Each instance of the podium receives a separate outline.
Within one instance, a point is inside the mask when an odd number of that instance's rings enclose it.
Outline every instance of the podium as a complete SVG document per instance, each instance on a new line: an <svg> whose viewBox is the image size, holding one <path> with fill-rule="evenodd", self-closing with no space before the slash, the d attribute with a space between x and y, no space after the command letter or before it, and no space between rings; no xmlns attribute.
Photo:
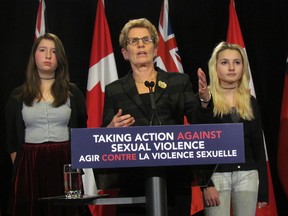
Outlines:
<svg viewBox="0 0 288 216"><path fill-rule="evenodd" d="M145 174L146 178L145 183L145 199L141 199L145 204L146 210L146 214L150 216L163 216L168 214L167 205L167 182L166 175L161 170L172 167L189 167L201 172L201 167L206 166L213 166L210 170L209 179L205 181L207 184L213 173L216 164L235 163L241 163L245 162L244 152L243 123L234 123L232 124L208 124L186 125L160 126L139 126L123 128L75 128L71 129L71 138L72 166L76 168L93 168L100 178L96 178L101 189L114 189L123 186L119 175L127 175L134 170L140 171ZM109 174L116 178L101 179L101 174ZM112 179L112 183L108 181Z"/></svg>

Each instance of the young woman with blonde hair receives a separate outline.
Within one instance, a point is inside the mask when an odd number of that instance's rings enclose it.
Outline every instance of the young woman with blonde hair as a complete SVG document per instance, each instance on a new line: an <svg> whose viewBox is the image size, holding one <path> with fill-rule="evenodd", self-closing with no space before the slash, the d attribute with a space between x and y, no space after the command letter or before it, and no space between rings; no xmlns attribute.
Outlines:
<svg viewBox="0 0 288 216"><path fill-rule="evenodd" d="M211 185L203 189L203 193L205 205L205 214L208 216L230 216L230 204L232 207L234 216L255 216L256 206L261 208L268 204L268 183L266 162L260 112L255 98L250 94L249 83L250 79L248 61L246 54L243 48L236 44L229 44L225 42L221 42L215 48L209 61L209 70L210 82L209 89L212 95L214 107L212 123L243 123L245 152L245 162L240 164L219 164L215 172L212 177Z"/></svg>

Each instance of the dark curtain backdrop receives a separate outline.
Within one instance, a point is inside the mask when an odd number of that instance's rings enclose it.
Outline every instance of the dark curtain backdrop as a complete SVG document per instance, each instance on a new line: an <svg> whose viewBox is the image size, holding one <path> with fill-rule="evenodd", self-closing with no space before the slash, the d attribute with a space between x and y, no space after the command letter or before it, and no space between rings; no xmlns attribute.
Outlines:
<svg viewBox="0 0 288 216"><path fill-rule="evenodd" d="M273 178L275 194L277 201L279 215L284 215L288 210L287 203L277 176L277 153L279 121L284 78L285 64L288 48L288 0L235 0L236 8L248 55L258 101L261 107L269 159ZM9 156L5 151L5 139L4 106L11 90L23 82L27 62L34 38L36 16L37 12L38 0L2 0L0 8L1 46L0 70L1 94L1 153L0 157L1 163L0 181L1 189L1 210L5 209L9 188L9 183L11 176L11 167ZM219 42L226 39L228 20L228 10L229 0L169 0L170 12L170 17L180 52L185 73L189 74L195 90L197 90L197 68L202 67L207 73L207 63L213 48ZM69 61L71 78L82 90L85 95L89 64L91 44L96 10L97 0L45 0L47 9L47 21L49 31L58 35L64 44ZM124 76L129 69L128 63L123 60L118 43L118 38L121 28L129 19L145 17L158 27L158 22L162 0L105 0L105 10L110 29L119 77Z"/></svg>

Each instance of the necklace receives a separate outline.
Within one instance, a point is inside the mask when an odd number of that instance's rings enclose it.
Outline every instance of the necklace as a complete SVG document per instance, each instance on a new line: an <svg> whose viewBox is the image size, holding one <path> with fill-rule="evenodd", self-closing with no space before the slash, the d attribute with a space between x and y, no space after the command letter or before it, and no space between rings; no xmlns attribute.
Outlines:
<svg viewBox="0 0 288 216"><path fill-rule="evenodd" d="M230 90L238 88L236 87L238 86L225 87L221 86L222 89L226 89L229 90L230 88Z"/></svg>
<svg viewBox="0 0 288 216"><path fill-rule="evenodd" d="M55 76L51 77L46 77L48 78L44 77L40 77L40 79L45 80L51 80L55 79Z"/></svg>
<svg viewBox="0 0 288 216"><path fill-rule="evenodd" d="M132 74L133 77L135 82L137 83L141 83L143 84L146 82L144 81L139 81L135 79L134 74ZM157 75L157 72L155 72L155 75L150 79L151 81L154 80Z"/></svg>

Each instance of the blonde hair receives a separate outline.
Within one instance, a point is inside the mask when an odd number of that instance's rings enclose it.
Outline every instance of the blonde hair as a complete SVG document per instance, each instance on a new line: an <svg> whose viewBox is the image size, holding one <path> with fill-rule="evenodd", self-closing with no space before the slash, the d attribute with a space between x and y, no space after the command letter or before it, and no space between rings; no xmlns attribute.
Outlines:
<svg viewBox="0 0 288 216"><path fill-rule="evenodd" d="M127 22L121 31L119 38L119 43L122 48L126 48L127 44L128 35L129 31L133 28L145 28L149 30L150 36L154 38L153 42L156 46L157 48L159 40L159 39L156 27L147 19L145 18L142 18L138 19L134 19Z"/></svg>
<svg viewBox="0 0 288 216"><path fill-rule="evenodd" d="M254 119L253 111L251 105L251 98L249 87L249 83L250 77L249 72L248 59L246 54L243 48L237 44L230 44L226 42L220 42L214 49L208 64L210 80L209 90L213 96L214 110L214 116L222 116L230 113L231 107L227 103L225 99L223 94L223 90L220 85L219 79L217 73L217 62L219 55L219 53L223 51L228 49L237 51L241 56L243 64L243 71L241 79L239 80L237 88L234 95L235 108L236 108L241 118L246 120L250 120Z"/></svg>

